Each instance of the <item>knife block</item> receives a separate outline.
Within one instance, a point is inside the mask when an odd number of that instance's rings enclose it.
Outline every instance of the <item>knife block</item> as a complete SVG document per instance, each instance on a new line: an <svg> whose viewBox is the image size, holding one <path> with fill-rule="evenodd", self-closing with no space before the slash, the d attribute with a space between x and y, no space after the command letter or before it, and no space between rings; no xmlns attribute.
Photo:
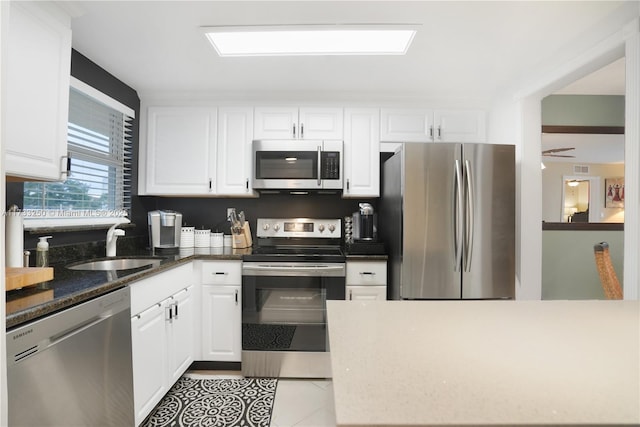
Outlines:
<svg viewBox="0 0 640 427"><path fill-rule="evenodd" d="M248 222L245 222L240 232L241 233L233 233L232 237L233 239L232 244L232 248L237 249L241 249L248 248L252 246L252 240L250 228Z"/></svg>

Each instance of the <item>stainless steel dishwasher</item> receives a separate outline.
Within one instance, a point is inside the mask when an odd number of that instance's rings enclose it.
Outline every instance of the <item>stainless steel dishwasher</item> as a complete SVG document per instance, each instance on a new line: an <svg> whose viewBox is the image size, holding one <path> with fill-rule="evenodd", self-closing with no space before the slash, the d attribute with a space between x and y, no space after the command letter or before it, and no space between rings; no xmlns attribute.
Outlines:
<svg viewBox="0 0 640 427"><path fill-rule="evenodd" d="M8 422L10 426L134 426L132 362L131 355L130 288L123 288L14 329L7 331L7 341Z"/></svg>

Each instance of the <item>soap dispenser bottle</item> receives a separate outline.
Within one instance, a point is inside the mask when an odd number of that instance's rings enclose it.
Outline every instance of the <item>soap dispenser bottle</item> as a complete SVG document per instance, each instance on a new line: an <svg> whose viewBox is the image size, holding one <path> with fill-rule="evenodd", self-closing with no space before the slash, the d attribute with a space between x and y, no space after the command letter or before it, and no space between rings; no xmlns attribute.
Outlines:
<svg viewBox="0 0 640 427"><path fill-rule="evenodd" d="M47 267L49 262L49 245L47 239L52 238L52 236L42 236L44 237L39 237L39 241L36 247L36 267Z"/></svg>

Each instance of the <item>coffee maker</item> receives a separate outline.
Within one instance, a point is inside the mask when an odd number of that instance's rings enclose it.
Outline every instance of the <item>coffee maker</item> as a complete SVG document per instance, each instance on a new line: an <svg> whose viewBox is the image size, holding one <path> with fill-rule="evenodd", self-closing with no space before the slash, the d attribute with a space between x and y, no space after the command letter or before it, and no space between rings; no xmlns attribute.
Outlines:
<svg viewBox="0 0 640 427"><path fill-rule="evenodd" d="M178 252L180 244L180 236L182 224L182 214L178 212L170 210L158 210L148 212L149 240L150 248L155 251L164 252Z"/></svg>
<svg viewBox="0 0 640 427"><path fill-rule="evenodd" d="M353 213L352 228L353 241L373 241L377 240L377 235L376 216L373 207L368 203L359 203L359 211Z"/></svg>

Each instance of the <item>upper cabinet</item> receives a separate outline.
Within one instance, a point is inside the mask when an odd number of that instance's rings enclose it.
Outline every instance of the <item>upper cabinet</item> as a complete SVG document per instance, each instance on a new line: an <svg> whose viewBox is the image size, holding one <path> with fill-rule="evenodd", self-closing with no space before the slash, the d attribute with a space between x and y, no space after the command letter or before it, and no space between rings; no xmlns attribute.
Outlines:
<svg viewBox="0 0 640 427"><path fill-rule="evenodd" d="M475 142L480 143L486 141L486 119L484 111L478 110L440 110L418 109L396 109L382 108L381 113L381 123L380 140L386 142Z"/></svg>
<svg viewBox="0 0 640 427"><path fill-rule="evenodd" d="M380 110L376 108L346 108L344 112L344 180L343 197L347 198L356 197L379 197L379 181L380 173L379 161L380 150L379 125Z"/></svg>
<svg viewBox="0 0 640 427"><path fill-rule="evenodd" d="M253 127L253 107L167 107L148 107L146 156L145 160L146 194L153 195L237 196L242 197L253 196L251 185L251 146Z"/></svg>
<svg viewBox="0 0 640 427"><path fill-rule="evenodd" d="M258 140L269 139L305 139L328 140L343 140L343 108L312 107L308 108L286 107L255 107L254 139Z"/></svg>
<svg viewBox="0 0 640 427"><path fill-rule="evenodd" d="M230 107L218 109L217 167L216 172L216 192L220 195L250 195L254 192L251 187L252 167L251 156L252 150L253 120L253 109L249 107Z"/></svg>
<svg viewBox="0 0 640 427"><path fill-rule="evenodd" d="M71 39L70 18L47 2L10 2L8 38L6 57L6 78L4 87L5 115L5 136L3 140L5 156L5 170L7 176L23 180L59 181L65 179L67 147L67 131L69 96L71 49Z"/></svg>
<svg viewBox="0 0 640 427"><path fill-rule="evenodd" d="M215 171L217 112L216 108L184 107L150 107L148 110L146 160L146 193L161 195L199 195L214 194L214 181Z"/></svg>

